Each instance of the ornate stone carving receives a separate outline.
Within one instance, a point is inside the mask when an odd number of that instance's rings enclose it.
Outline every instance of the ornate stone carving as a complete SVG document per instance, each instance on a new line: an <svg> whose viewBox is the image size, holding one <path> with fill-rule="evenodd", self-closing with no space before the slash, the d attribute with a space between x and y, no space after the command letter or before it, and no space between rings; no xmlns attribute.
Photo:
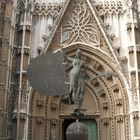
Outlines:
<svg viewBox="0 0 140 140"><path fill-rule="evenodd" d="M96 25L92 19L91 16L90 11L88 11L88 9L84 1L85 0L81 0L79 3L75 0L72 4L73 4L72 12L71 10L69 14L68 12L68 15L64 25L63 31L64 37L65 35L65 40L63 40L63 44L69 44L77 42L80 42L90 44L98 47L99 41L98 33Z"/></svg>
<svg viewBox="0 0 140 140"><path fill-rule="evenodd" d="M25 9L25 5L24 1L20 0L18 0L17 3L17 8L19 12L23 12Z"/></svg>
<svg viewBox="0 0 140 140"><path fill-rule="evenodd" d="M140 30L138 29L140 29L140 25L137 21L135 24L134 22L134 29Z"/></svg>
<svg viewBox="0 0 140 140"><path fill-rule="evenodd" d="M131 72L131 85L132 97L133 109L135 109L133 110L138 109L138 99L137 92L136 79L136 72L134 71L135 72Z"/></svg>
<svg viewBox="0 0 140 140"><path fill-rule="evenodd" d="M105 97L106 95L104 90L103 90L99 91L100 98L101 97Z"/></svg>
<svg viewBox="0 0 140 140"><path fill-rule="evenodd" d="M42 36L42 38L44 41L44 42L48 40L49 36L47 36L46 34Z"/></svg>
<svg viewBox="0 0 140 140"><path fill-rule="evenodd" d="M124 117L122 115L118 115L116 116L116 120L118 123L122 123L124 121Z"/></svg>
<svg viewBox="0 0 140 140"><path fill-rule="evenodd" d="M37 3L37 1L34 5L33 15L44 16L52 16L56 17L56 15L58 15L60 11L61 7L61 5L57 3L54 4L54 5L51 3L45 4L47 3Z"/></svg>
<svg viewBox="0 0 140 140"><path fill-rule="evenodd" d="M30 53L30 48L29 47L25 47L24 50L24 54L29 55Z"/></svg>
<svg viewBox="0 0 140 140"><path fill-rule="evenodd" d="M131 87L132 91L136 92L136 72L132 72L131 75Z"/></svg>
<svg viewBox="0 0 140 140"><path fill-rule="evenodd" d="M21 54L21 47L14 48L16 49L16 55L17 55Z"/></svg>
<svg viewBox="0 0 140 140"><path fill-rule="evenodd" d="M116 102L116 106L122 106L123 102L123 100L121 99L117 99Z"/></svg>
<svg viewBox="0 0 140 140"><path fill-rule="evenodd" d="M116 92L114 93L119 92L119 88L117 84L115 85L113 85L112 88L113 92Z"/></svg>
<svg viewBox="0 0 140 140"><path fill-rule="evenodd" d="M16 53L16 55L20 55L22 50L21 47L22 46L19 46L14 48ZM25 48L24 46L24 54L29 55L30 53L30 49L27 45Z"/></svg>
<svg viewBox="0 0 140 140"><path fill-rule="evenodd" d="M128 52L131 53L135 52L134 51L134 46L129 46L128 48Z"/></svg>
<svg viewBox="0 0 140 140"><path fill-rule="evenodd" d="M56 128L57 120L51 120L51 140L56 140L57 138L56 132Z"/></svg>
<svg viewBox="0 0 140 140"><path fill-rule="evenodd" d="M25 30L27 31L31 31L31 25L28 21L25 26ZM22 24L24 23L21 23L18 29L18 31L20 31L24 30L24 26Z"/></svg>
<svg viewBox="0 0 140 140"><path fill-rule="evenodd" d="M2 116L6 116L4 117L8 118L8 113L1 110L0 109L0 115Z"/></svg>
<svg viewBox="0 0 140 140"><path fill-rule="evenodd" d="M113 48L116 53L119 54L120 50L121 47L118 45L114 45L114 48Z"/></svg>
<svg viewBox="0 0 140 140"><path fill-rule="evenodd" d="M39 99L37 99L36 104L38 107L43 107L44 105L44 101Z"/></svg>
<svg viewBox="0 0 140 140"><path fill-rule="evenodd" d="M136 51L139 52L140 52L140 46L138 46L140 45L136 46Z"/></svg>
<svg viewBox="0 0 140 140"><path fill-rule="evenodd" d="M133 115L133 119L139 119L139 111L135 111L131 114Z"/></svg>
<svg viewBox="0 0 140 140"><path fill-rule="evenodd" d="M97 79L95 80L94 80L91 82L94 87L100 86L99 85L99 83Z"/></svg>
<svg viewBox="0 0 140 140"><path fill-rule="evenodd" d="M112 73L108 71L106 77L106 79L112 81L113 79L113 73Z"/></svg>
<svg viewBox="0 0 140 140"><path fill-rule="evenodd" d="M109 2L110 1L104 1L106 2L99 1L99 2L96 7L100 15L109 14L114 14L123 13L124 11L124 9L121 1L116 1L118 2L113 1Z"/></svg>
<svg viewBox="0 0 140 140"><path fill-rule="evenodd" d="M37 47L38 54L39 54L43 51L43 47Z"/></svg>
<svg viewBox="0 0 140 140"><path fill-rule="evenodd" d="M132 24L128 22L127 24L126 22L127 31L131 30L132 28Z"/></svg>
<svg viewBox="0 0 140 140"><path fill-rule="evenodd" d="M51 124L52 126L56 126L57 122L56 118L55 120L54 118L52 121L51 119Z"/></svg>
<svg viewBox="0 0 140 140"><path fill-rule="evenodd" d="M20 119L25 120L27 115L26 113L20 113Z"/></svg>
<svg viewBox="0 0 140 140"><path fill-rule="evenodd" d="M12 118L13 120L17 119L17 113L13 112L15 113L12 113Z"/></svg>
<svg viewBox="0 0 140 140"><path fill-rule="evenodd" d="M44 119L44 117L40 116L36 116L35 119L36 117L36 122L41 123L43 123Z"/></svg>
<svg viewBox="0 0 140 140"><path fill-rule="evenodd" d="M103 70L103 66L98 62L96 62L94 66L95 69L99 71Z"/></svg>
<svg viewBox="0 0 140 140"><path fill-rule="evenodd" d="M129 61L128 60L126 56L124 56L120 58L121 62L124 64L125 64Z"/></svg>
<svg viewBox="0 0 140 140"><path fill-rule="evenodd" d="M113 40L116 36L115 37L115 33L110 33L112 34L109 34L110 39L113 41Z"/></svg>
<svg viewBox="0 0 140 140"><path fill-rule="evenodd" d="M108 102L106 102L102 104L104 110L108 110L109 104L108 106Z"/></svg>
<svg viewBox="0 0 140 140"><path fill-rule="evenodd" d="M0 90L5 90L6 88L6 86L2 83L0 83Z"/></svg>
<svg viewBox="0 0 140 140"><path fill-rule="evenodd" d="M102 119L103 125L107 125L105 126L109 125L109 118L104 118Z"/></svg>
<svg viewBox="0 0 140 140"><path fill-rule="evenodd" d="M21 120L25 120L27 115L26 113L22 112L21 111L19 117ZM13 120L17 119L17 112L13 112L12 117Z"/></svg>
<svg viewBox="0 0 140 140"><path fill-rule="evenodd" d="M7 138L10 139L14 139L13 134L13 130L12 132L13 128L13 125L9 124L8 126L7 133Z"/></svg>
<svg viewBox="0 0 140 140"><path fill-rule="evenodd" d="M51 103L50 106L51 110L52 110L56 111L58 107L59 106L55 103Z"/></svg>

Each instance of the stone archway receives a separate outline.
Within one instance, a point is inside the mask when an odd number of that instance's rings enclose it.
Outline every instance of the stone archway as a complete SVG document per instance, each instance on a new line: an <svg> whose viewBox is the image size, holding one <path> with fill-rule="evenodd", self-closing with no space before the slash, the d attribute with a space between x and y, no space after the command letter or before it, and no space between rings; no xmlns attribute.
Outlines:
<svg viewBox="0 0 140 140"><path fill-rule="evenodd" d="M85 118L92 119L96 119L98 127L98 140L113 140L117 139L121 140L130 139L129 132L130 122L128 113L129 101L126 89L125 87L126 85L121 72L117 67L117 64L115 64L115 60L99 49L91 46L87 46L82 44L75 44L64 48L66 54L71 57L74 57L76 48L81 48L83 57L87 63L87 73L91 76L95 76L108 71L115 73L115 76L106 77L102 77L95 80L87 84L86 87L85 99L83 105L84 108L87 108L87 111L85 113ZM44 127L42 124L42 129L47 140L52 140L50 131L53 129L54 134L61 140L62 140L62 125L64 120L71 117L72 108L62 103L60 97L45 97L41 96L42 100L44 100L44 104L45 104L42 108L41 114L39 115L41 120L46 123ZM33 103L34 105L37 101L38 95L34 95ZM32 110L33 117L35 113Z"/></svg>
<svg viewBox="0 0 140 140"><path fill-rule="evenodd" d="M92 116L92 120L93 119L93 115L97 120L98 126L98 131L99 139L102 140L125 139L129 139L129 132L127 132L127 128L131 126L128 124L129 120L128 112L129 101L126 89L125 79L123 79L122 74L120 70L117 66L112 58L103 52L99 49L94 47L84 45L76 44L77 45L70 46L65 48L65 50L66 54L72 57L74 57L75 49L80 48L83 52L83 59L85 59L87 63L87 71L89 75L95 76L101 73L103 73L109 71L115 73L115 76L106 78L107 77L103 77L96 80L86 85L86 92L84 104L85 108L88 108L90 111L85 112L85 116ZM63 108L63 114L67 115L71 113L69 112L68 114L68 109L65 105L61 105L61 109ZM90 99L94 102L92 103L95 104L93 111L92 110L91 105L90 107L91 101L88 100ZM94 97L92 99L91 96L92 96ZM95 108L94 108L96 106L96 110Z"/></svg>

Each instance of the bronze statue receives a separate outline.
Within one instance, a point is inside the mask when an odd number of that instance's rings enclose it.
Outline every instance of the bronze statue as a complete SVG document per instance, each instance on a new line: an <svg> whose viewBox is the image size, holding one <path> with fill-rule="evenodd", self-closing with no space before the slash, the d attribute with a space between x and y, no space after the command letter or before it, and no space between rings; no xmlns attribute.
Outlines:
<svg viewBox="0 0 140 140"><path fill-rule="evenodd" d="M65 83L69 85L69 90L68 94L64 95L62 99L64 103L69 104L73 104L75 105L75 109L80 109L81 106L83 102L84 96L85 83L86 73L86 66L85 61L81 60L81 55L82 53L80 49L77 49L76 53L75 58L71 58L67 56L63 53L63 50L61 50L62 53L67 62L70 62L72 66L72 68L69 73L68 82L69 83Z"/></svg>
<svg viewBox="0 0 140 140"><path fill-rule="evenodd" d="M62 97L62 101L67 104L74 104L75 106L74 115L78 116L82 114L81 111L83 111L85 110L81 108L84 98L85 88L85 84L91 81L104 76L108 78L112 77L112 75L115 75L111 72L107 72L96 76L91 77L87 76L86 69L86 62L82 60L81 61L81 57L82 53L80 49L77 49L76 53L75 58L71 58L65 55L62 49L61 48L61 52L68 63L69 62L70 62L72 67L69 73L68 82L66 83L69 87L69 92L65 95Z"/></svg>

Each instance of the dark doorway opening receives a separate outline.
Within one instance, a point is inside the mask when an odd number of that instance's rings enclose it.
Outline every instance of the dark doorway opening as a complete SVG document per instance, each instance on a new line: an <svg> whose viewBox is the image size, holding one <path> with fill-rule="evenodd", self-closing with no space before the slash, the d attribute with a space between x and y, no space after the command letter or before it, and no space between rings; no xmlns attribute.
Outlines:
<svg viewBox="0 0 140 140"><path fill-rule="evenodd" d="M64 120L62 128L63 129L62 134L62 140L66 140L66 131L68 126L72 123L76 121L75 119L68 119Z"/></svg>

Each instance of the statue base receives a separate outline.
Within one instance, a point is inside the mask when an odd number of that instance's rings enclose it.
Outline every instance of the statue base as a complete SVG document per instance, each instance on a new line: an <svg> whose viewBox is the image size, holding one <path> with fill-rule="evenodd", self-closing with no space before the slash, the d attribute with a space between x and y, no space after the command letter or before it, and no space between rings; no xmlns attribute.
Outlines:
<svg viewBox="0 0 140 140"><path fill-rule="evenodd" d="M70 115L73 117L77 119L78 119L84 116L84 111L85 113L86 109L75 109L73 113Z"/></svg>

